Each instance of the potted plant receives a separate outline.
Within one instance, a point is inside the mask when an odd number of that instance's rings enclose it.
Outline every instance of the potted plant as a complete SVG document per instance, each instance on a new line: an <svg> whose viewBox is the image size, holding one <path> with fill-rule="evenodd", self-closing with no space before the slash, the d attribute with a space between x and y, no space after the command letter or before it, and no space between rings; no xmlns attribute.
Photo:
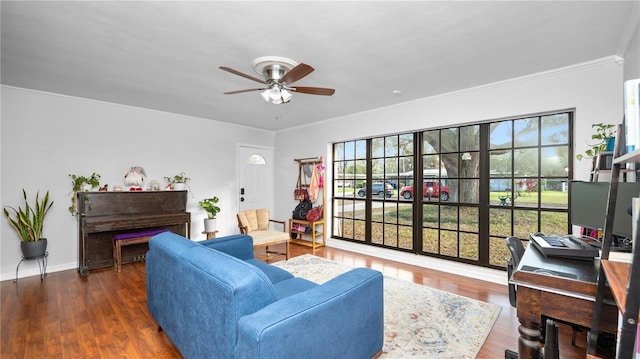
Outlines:
<svg viewBox="0 0 640 359"><path fill-rule="evenodd" d="M204 209L207 213L208 218L204 220L205 228L205 232L214 232L216 227L216 216L221 211L220 207L216 205L219 201L218 197L215 196L211 198L206 198L200 201L199 202L200 207Z"/></svg>
<svg viewBox="0 0 640 359"><path fill-rule="evenodd" d="M591 128L595 128L596 132L592 134L591 139L597 141L597 142L593 144L588 144L590 148L582 154L575 155L578 160L582 160L584 158L591 158L596 157L599 153L607 151L613 151L615 143L614 144L616 131L615 129L615 125L609 124L597 123L599 124L593 124Z"/></svg>
<svg viewBox="0 0 640 359"><path fill-rule="evenodd" d="M77 192L83 192L88 191L98 187L100 184L101 175L94 172L89 177L74 175L76 174L69 174L69 176L72 180L72 200L71 198L72 205L68 208L72 215L77 214Z"/></svg>
<svg viewBox="0 0 640 359"><path fill-rule="evenodd" d="M46 253L47 239L42 237L44 220L46 215L53 204L49 196L48 190L42 200L39 199L39 192L37 193L34 206L29 205L26 192L23 188L24 208L20 207L16 208L7 206L13 213L13 217L7 208L4 208L4 213L10 224L16 230L21 241L21 248L25 259L41 257Z"/></svg>
<svg viewBox="0 0 640 359"><path fill-rule="evenodd" d="M180 172L179 174L172 177L163 177L171 184L171 188L174 190L185 190L187 185L186 184L191 178L187 177L185 172Z"/></svg>

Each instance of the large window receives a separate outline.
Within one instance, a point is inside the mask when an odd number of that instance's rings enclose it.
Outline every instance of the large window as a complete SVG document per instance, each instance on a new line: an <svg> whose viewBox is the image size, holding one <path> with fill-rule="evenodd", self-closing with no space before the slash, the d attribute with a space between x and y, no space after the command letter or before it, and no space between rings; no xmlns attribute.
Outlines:
<svg viewBox="0 0 640 359"><path fill-rule="evenodd" d="M526 239L531 232L563 233L570 230L568 215L568 179L571 173L570 148L572 112L562 112L478 124L437 129L336 143L333 147L333 237L379 246L461 261L489 267L503 267L509 254L503 238L513 235Z"/></svg>

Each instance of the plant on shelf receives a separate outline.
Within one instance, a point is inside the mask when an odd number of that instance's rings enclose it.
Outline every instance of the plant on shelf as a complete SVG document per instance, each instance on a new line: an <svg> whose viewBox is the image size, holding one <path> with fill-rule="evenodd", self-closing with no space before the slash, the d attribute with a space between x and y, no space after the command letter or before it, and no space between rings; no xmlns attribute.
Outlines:
<svg viewBox="0 0 640 359"><path fill-rule="evenodd" d="M186 183L192 178L187 177L185 172L180 172L179 174L175 175L172 177L163 177L171 184L171 188L174 190L184 190L187 185Z"/></svg>
<svg viewBox="0 0 640 359"><path fill-rule="evenodd" d="M40 201L39 192L36 194L35 203L32 207L28 202L26 191L23 188L24 208L20 207L16 208L7 206L13 213L13 217L7 208L4 208L4 213L10 224L16 231L21 241L21 246L24 258L33 258L41 256L46 252L46 248L47 242L46 238L42 238L44 220L53 203L50 199L49 190Z"/></svg>
<svg viewBox="0 0 640 359"><path fill-rule="evenodd" d="M613 144L609 142L614 141L616 132L615 125L609 124L598 123L591 126L597 131L591 136L591 140L598 141L593 144L588 144L591 147L583 153L576 155L577 160L582 160L584 158L591 158L596 157L599 153L604 152L611 149Z"/></svg>
<svg viewBox="0 0 640 359"><path fill-rule="evenodd" d="M204 220L205 232L214 232L216 225L216 218L217 214L221 211L220 207L216 205L219 201L219 197L213 196L215 197L202 199L199 203L200 207L204 209L207 213L208 218Z"/></svg>
<svg viewBox="0 0 640 359"><path fill-rule="evenodd" d="M80 176L73 174L68 174L72 181L72 191L71 206L68 208L71 214L73 215L77 214L77 192L87 191L95 188L99 186L100 182L101 175L94 172L88 177L84 176Z"/></svg>

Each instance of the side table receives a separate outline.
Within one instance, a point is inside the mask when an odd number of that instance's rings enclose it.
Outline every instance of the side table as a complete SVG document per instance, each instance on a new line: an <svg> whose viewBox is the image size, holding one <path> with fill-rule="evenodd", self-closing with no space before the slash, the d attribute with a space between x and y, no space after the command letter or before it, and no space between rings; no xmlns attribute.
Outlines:
<svg viewBox="0 0 640 359"><path fill-rule="evenodd" d="M216 238L216 234L218 233L218 230L216 230L212 232L208 232L204 231L201 233L206 235L206 239L212 239Z"/></svg>
<svg viewBox="0 0 640 359"><path fill-rule="evenodd" d="M47 262L48 252L45 252L44 254L40 256L27 258L23 257L22 258L18 264L16 270L16 278L14 279L14 283L17 283L18 277L18 273L20 265L25 261L30 261L35 260L37 261L39 266L40 272L41 281L43 280L47 273L46 269L47 265Z"/></svg>

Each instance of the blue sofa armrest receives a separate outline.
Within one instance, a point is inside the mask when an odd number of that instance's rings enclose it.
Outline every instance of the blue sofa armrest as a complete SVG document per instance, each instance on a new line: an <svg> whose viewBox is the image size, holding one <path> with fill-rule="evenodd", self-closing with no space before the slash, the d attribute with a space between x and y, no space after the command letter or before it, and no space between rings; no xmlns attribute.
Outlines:
<svg viewBox="0 0 640 359"><path fill-rule="evenodd" d="M383 303L383 277L380 272L365 268L356 268L316 287L278 301L256 312L241 318L239 322L236 350L236 358L328 358L371 358L382 349L384 332Z"/></svg>
<svg viewBox="0 0 640 359"><path fill-rule="evenodd" d="M238 234L197 242L203 245L235 257L242 260L254 259L253 248L253 239L249 236L245 234Z"/></svg>

